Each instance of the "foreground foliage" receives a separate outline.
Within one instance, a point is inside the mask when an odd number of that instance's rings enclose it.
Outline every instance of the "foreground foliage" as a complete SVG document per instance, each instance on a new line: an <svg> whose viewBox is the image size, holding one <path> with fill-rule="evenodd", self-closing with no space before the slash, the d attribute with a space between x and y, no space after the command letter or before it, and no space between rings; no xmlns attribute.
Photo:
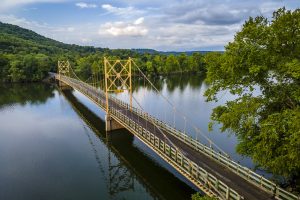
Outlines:
<svg viewBox="0 0 300 200"><path fill-rule="evenodd" d="M198 193L192 195L192 200L217 200L215 198L207 196L202 196Z"/></svg>
<svg viewBox="0 0 300 200"><path fill-rule="evenodd" d="M293 179L299 177L300 169L300 9L292 11L282 8L274 13L271 21L261 16L255 18L251 18L245 22L241 31L237 33L233 42L229 43L226 47L226 52L222 55L218 56L214 55L209 58L208 66L207 79L211 86L206 92L208 101L217 100L217 94L221 91L225 90L236 96L236 99L228 102L224 105L214 108L211 119L222 124L221 131L230 131L236 134L239 140L237 151L242 154L251 157L258 165L271 171L276 174L282 175L288 178Z"/></svg>

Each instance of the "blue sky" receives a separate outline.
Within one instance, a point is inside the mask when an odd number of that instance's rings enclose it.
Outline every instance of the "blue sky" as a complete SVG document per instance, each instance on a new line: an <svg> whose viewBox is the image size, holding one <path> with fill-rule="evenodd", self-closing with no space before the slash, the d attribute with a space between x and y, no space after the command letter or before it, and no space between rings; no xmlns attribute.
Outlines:
<svg viewBox="0 0 300 200"><path fill-rule="evenodd" d="M139 0L117 0L105 1L99 0L85 1L63 0L0 0L0 21L15 24L32 30L47 37L67 43L72 43L82 45L90 45L99 47L118 48L152 48L158 50L168 51L205 50L224 50L224 45L233 40L235 32L241 29L243 22L251 16L263 15L267 17L271 17L274 10L284 6L289 9L295 9L300 7L300 0L153 0L149 1Z"/></svg>

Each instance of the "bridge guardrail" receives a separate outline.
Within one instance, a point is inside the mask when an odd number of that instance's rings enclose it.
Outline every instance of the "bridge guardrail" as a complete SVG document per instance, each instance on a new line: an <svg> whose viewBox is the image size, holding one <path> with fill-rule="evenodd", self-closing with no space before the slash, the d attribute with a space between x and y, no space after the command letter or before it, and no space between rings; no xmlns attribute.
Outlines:
<svg viewBox="0 0 300 200"><path fill-rule="evenodd" d="M167 124L148 114L137 108L133 107L132 110L134 113L158 125L163 129L167 131L175 137L191 147L196 150L202 153L211 157L211 158L225 166L235 173L249 182L274 195L276 199L293 200L300 200L300 196L297 196L281 188L277 185L271 181L260 175L259 175L248 168L240 165L231 159L207 146L197 141L190 136L186 135ZM117 98L110 95L109 98L125 108L129 109L130 105L122 101ZM93 87L85 83L85 87L95 90L103 95L104 95L104 92ZM72 79L74 78L64 77L59 77L59 79L64 79L69 82L70 81L65 79ZM80 84L83 82L80 82L77 87L82 87ZM88 92L84 92L81 88L81 90L89 96ZM80 81L74 79L75 83ZM105 111L105 107L103 104L102 107ZM100 104L99 100L95 101Z"/></svg>
<svg viewBox="0 0 300 200"><path fill-rule="evenodd" d="M200 187L210 190L211 193L222 197L222 199L234 199L236 200L244 198L237 193L237 192L229 187L224 183L189 159L182 154L175 148L169 145L147 130L140 125L135 122L119 111L111 107L110 109L110 113L112 117L125 127L133 132L139 138L163 158L176 169L186 177Z"/></svg>

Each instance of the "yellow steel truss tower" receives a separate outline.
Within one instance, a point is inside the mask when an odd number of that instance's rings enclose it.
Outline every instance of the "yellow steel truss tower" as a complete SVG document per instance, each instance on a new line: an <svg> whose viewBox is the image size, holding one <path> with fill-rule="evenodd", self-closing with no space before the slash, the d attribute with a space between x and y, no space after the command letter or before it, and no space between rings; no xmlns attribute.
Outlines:
<svg viewBox="0 0 300 200"><path fill-rule="evenodd" d="M59 78L61 75L65 75L69 76L70 68L70 64L68 60L66 61L58 61L58 68Z"/></svg>
<svg viewBox="0 0 300 200"><path fill-rule="evenodd" d="M109 92L114 92L118 93L127 90L130 96L130 109L132 109L132 60L133 59L129 58L126 60L122 60L118 59L110 60L105 57L104 59L105 77L105 82L106 104L106 113L109 114L109 105L108 98Z"/></svg>

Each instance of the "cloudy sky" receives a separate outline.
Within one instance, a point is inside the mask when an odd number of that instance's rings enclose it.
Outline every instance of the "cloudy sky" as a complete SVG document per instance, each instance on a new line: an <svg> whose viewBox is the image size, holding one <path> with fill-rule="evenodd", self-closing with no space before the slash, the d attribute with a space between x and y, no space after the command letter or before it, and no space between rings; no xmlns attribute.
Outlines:
<svg viewBox="0 0 300 200"><path fill-rule="evenodd" d="M295 9L300 6L300 0L152 0L148 1L142 0L112 0L108 1L96 0L77 1L71 0L0 0L0 21L15 24L33 30L42 35L67 43L72 43L82 45L91 45L99 47L120 48L152 48L158 50L168 51L205 50L223 50L225 45L232 40L236 31L240 30L243 23L250 16L264 15L270 17L273 11L284 6L289 9Z"/></svg>

